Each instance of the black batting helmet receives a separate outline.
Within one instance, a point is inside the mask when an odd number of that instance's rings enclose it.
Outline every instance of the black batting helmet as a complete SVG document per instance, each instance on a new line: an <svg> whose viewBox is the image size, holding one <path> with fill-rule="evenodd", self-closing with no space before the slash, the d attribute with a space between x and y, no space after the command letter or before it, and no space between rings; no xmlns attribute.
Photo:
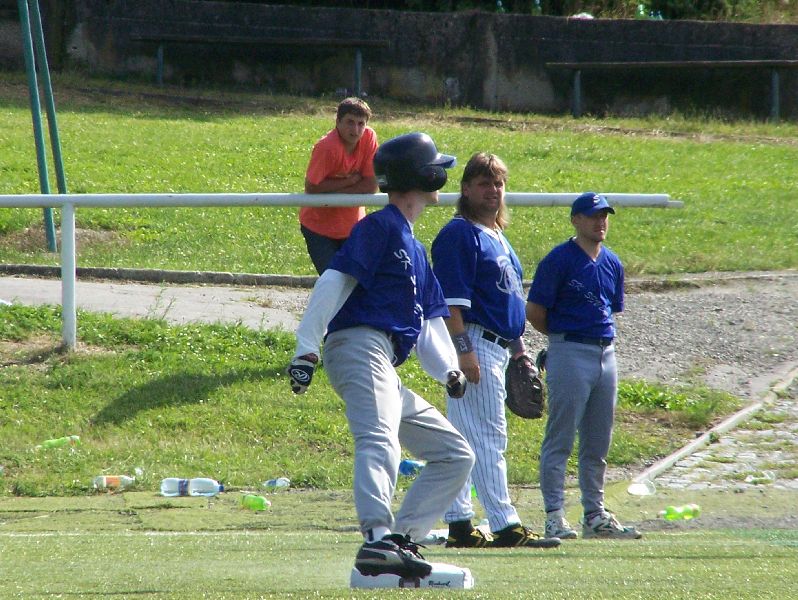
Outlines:
<svg viewBox="0 0 798 600"><path fill-rule="evenodd" d="M418 190L428 192L436 191L443 187L447 180L447 170L456 164L456 157L439 153L432 138L425 133L415 132L393 138L380 145L374 157L374 169L380 192Z"/></svg>

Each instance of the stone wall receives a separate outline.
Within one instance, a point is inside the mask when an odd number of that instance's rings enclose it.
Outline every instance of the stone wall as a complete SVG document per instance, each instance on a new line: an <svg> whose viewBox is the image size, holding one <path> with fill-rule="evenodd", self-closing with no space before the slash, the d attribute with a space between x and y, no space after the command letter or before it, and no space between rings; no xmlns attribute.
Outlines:
<svg viewBox="0 0 798 600"><path fill-rule="evenodd" d="M166 82L188 84L207 81L254 86L271 91L315 95L353 87L355 47L318 44L318 40L361 40L363 88L368 94L413 102L465 105L492 110L566 112L570 104L571 82L568 72L548 69L545 62L584 61L750 59L796 59L798 26L765 26L681 21L589 20L469 12L442 14L348 9L291 7L189 0L42 0L52 64L80 68L103 75L155 77L157 42L138 39L142 36L185 36L218 40L214 43L166 42L163 47L163 75ZM759 117L768 116L770 75L766 69L693 70L687 71L583 72L584 107L589 113L634 113L692 108ZM782 71L782 116L798 117L798 70Z"/></svg>

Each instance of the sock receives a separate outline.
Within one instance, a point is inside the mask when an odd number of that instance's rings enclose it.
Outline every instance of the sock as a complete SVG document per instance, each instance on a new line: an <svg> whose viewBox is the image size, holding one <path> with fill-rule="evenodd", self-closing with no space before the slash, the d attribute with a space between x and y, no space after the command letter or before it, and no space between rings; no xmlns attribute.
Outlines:
<svg viewBox="0 0 798 600"><path fill-rule="evenodd" d="M367 542L371 542L382 539L386 536L391 534L391 530L388 528L383 526L379 526L370 529L367 531L365 536Z"/></svg>

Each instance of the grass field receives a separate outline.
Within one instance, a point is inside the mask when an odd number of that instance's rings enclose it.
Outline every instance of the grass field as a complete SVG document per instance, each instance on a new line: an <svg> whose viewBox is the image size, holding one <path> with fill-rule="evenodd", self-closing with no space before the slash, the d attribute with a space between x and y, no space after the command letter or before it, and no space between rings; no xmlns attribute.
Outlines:
<svg viewBox="0 0 798 600"><path fill-rule="evenodd" d="M196 498L165 499L150 493L104 494L89 498L0 498L0 597L38 598L61 597L164 598L385 598L389 597L510 599L515 598L565 599L782 599L794 597L798 565L798 531L780 528L779 520L793 513L794 493L695 493L690 499L703 504L704 516L690 522L663 524L656 515L666 504L685 499L665 492L647 498L633 498L619 491L613 504L647 531L643 540L619 542L575 540L553 550L453 550L434 545L423 551L428 559L470 568L475 578L475 588L469 592L348 590L348 576L360 541L349 492L291 491L269 495L272 508L257 514L238 507L239 492L226 492L212 502ZM541 514L537 490L514 487L514 499L522 514ZM753 528L752 517L758 517L760 526Z"/></svg>
<svg viewBox="0 0 798 600"><path fill-rule="evenodd" d="M282 375L294 338L282 332L255 332L239 326L169 326L158 320L135 321L88 314L78 316L80 350L63 355L58 348L60 317L57 308L0 307L0 598L77 597L162 598L405 597L406 592L350 592L346 581L360 539L350 492L351 444L342 409L321 371L308 395L293 397ZM495 151L510 165L512 191L665 192L686 202L685 210L628 209L614 218L609 243L624 258L630 274L798 268L798 212L792 197L798 185L798 128L795 124L727 123L701 117L602 121L400 106L374 99L375 127L382 139L417 128L431 132L442 149L464 158L476 150ZM798 571L794 494L769 489L741 494L723 491L632 498L621 480L608 490L609 506L647 532L641 542L611 543L580 540L553 551L454 551L435 546L425 551L429 559L471 568L478 584L471 593L413 593L414 597L533 598L794 598ZM69 188L74 192L273 192L300 191L309 148L332 124L333 99L283 98L254 94L152 87L58 76L55 85ZM78 265L312 274L296 224L296 209L79 210ZM624 381L610 465L631 470L683 445L710 422L740 406L738 400L700 388L671 389ZM25 86L20 76L0 75L0 194L37 192L37 180ZM542 423L510 419L509 461L514 501L530 526L540 529L540 492L535 488ZM564 209L515 209L509 233L529 277L542 254L570 233ZM0 209L0 263L57 264L58 257L44 252L41 211ZM156 496L159 480L167 476L210 476L224 481L229 490L214 501ZM238 508L240 494L279 474L291 477L294 488L271 496L272 508L260 515ZM142 469L133 489L119 494L98 494L90 488L93 475L132 472ZM666 526L655 516L667 503L701 502L705 514L697 521ZM409 386L434 402L442 402L440 389L411 361L401 374ZM415 231L426 244L450 215L449 209L430 209ZM78 433L84 444L73 449L35 450L43 439ZM401 480L399 497L410 482Z"/></svg>
<svg viewBox="0 0 798 600"><path fill-rule="evenodd" d="M608 242L624 259L629 274L781 269L798 267L798 240L793 192L798 186L798 126L792 123L728 123L705 118L598 120L401 106L373 98L374 125L381 140L415 129L431 132L441 148L461 159L444 191L456 191L462 167L471 153L484 149L502 155L510 169L509 190L533 192L579 192L589 189L603 192L666 193L686 203L683 210L627 209L614 218ZM77 192L300 192L311 145L332 126L336 99L287 98L253 94L159 88L57 77L54 82L69 191ZM133 209L78 210L78 265L272 273L313 274L298 227L295 208ZM38 183L25 84L21 77L0 77L0 164L3 170L0 193L36 192ZM571 233L566 209L522 208L513 210L508 236L518 252L528 279L540 257ZM0 209L0 262L56 264L58 257L44 251L40 210ZM416 226L417 236L427 245L451 214L451 207L428 210Z"/></svg>

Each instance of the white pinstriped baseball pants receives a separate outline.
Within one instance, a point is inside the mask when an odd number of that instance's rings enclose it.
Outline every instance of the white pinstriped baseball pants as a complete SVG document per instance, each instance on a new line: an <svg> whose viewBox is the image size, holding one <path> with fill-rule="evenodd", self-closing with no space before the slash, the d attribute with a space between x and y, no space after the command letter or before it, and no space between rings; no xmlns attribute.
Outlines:
<svg viewBox="0 0 798 600"><path fill-rule="evenodd" d="M496 343L483 339L484 327L471 323L466 323L466 330L472 341L480 367L480 382L476 385L469 383L462 399L447 399L447 416L457 430L463 434L474 452L476 460L469 479L443 518L447 523L474 518L474 509L470 494L471 481L476 488L478 498L486 512L491 531L495 532L521 522L509 496L506 459L504 455L507 447L507 427L505 409L505 372L509 358L508 351Z"/></svg>
<svg viewBox="0 0 798 600"><path fill-rule="evenodd" d="M391 361L393 354L392 344L387 334L369 327L361 326L342 330L329 334L324 347L324 363L330 382L346 406L346 414L355 445L354 482L353 486L355 505L363 535L374 527L383 526L417 540L426 536L463 486L474 463L474 456L466 441L437 409L403 385ZM418 459L425 460L426 464L408 491L394 520L391 505L397 479L402 446Z"/></svg>

